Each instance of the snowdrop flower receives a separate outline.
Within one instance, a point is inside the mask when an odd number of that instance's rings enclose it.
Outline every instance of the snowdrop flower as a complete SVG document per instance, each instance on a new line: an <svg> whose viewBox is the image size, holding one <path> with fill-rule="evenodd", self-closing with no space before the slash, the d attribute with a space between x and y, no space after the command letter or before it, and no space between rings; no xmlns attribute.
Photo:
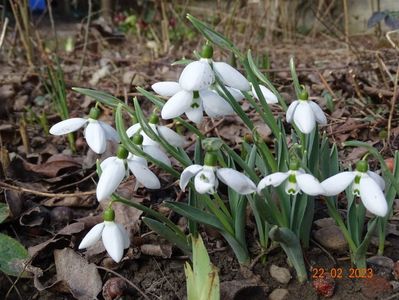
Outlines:
<svg viewBox="0 0 399 300"><path fill-rule="evenodd" d="M185 113L188 119L193 122L198 124L202 122L204 110L209 117L216 117L234 114L234 110L227 101L216 92L208 87L198 91L187 91L182 88L178 82L159 82L152 85L152 89L159 95L167 97L171 96L167 102L164 105L161 111L161 117L166 120L175 118ZM230 88L228 88L233 97L238 100L242 99L243 97L241 93L237 92ZM171 94L177 90L178 92Z"/></svg>
<svg viewBox="0 0 399 300"><path fill-rule="evenodd" d="M215 91L211 88L215 80L215 73L216 73L233 97L238 101L244 98L240 90L250 90L249 84L245 77L232 67L226 63L222 62L213 62L211 58L213 54L213 48L206 44L201 54L202 58L198 61L191 62L183 69L178 82L160 82L153 85L152 88L157 94L167 97L171 97L165 104L161 112L162 119L170 119L175 118L185 113L188 119L197 124L201 122L203 118L203 110L209 117L216 117L234 114L234 111L228 102Z"/></svg>
<svg viewBox="0 0 399 300"><path fill-rule="evenodd" d="M257 189L259 194L267 186L271 186L276 187L280 185L285 181L285 190L287 194L294 195L301 191L308 195L313 196L319 195L324 193L324 190L319 181L311 174L307 174L304 170L299 168L299 163L296 161L290 163L290 170L286 172L277 172L269 175L262 179L259 183Z"/></svg>
<svg viewBox="0 0 399 300"><path fill-rule="evenodd" d="M131 138L136 139L135 142L137 145L141 145L142 150L149 155L154 158L160 161L169 166L171 166L171 162L169 158L165 152L161 148L158 142L154 141L143 132L139 123L136 123L126 130L126 134ZM154 132L158 135L165 139L168 143L176 147L182 147L184 144L184 139L178 134L172 130L165 126L161 126L157 125L158 120L158 116L151 116L149 124Z"/></svg>
<svg viewBox="0 0 399 300"><path fill-rule="evenodd" d="M250 86L248 80L243 75L230 65L224 62L216 62L212 60L213 54L213 47L208 44L205 44L200 54L201 60L192 62L184 68L179 80L179 83L184 90L193 91L198 91L203 89L207 84L208 88L214 81L216 76L218 76L224 85L242 91L250 91Z"/></svg>
<svg viewBox="0 0 399 300"><path fill-rule="evenodd" d="M116 130L109 125L104 122L97 120L101 113L98 108L94 107L90 109L89 118L71 118L60 122L54 125L50 128L49 132L54 135L61 135L70 133L76 131L82 127L87 124L84 132L84 136L89 146L95 153L100 154L105 152L106 148L106 141L111 140L119 143L119 138Z"/></svg>
<svg viewBox="0 0 399 300"><path fill-rule="evenodd" d="M184 138L180 135L171 129L166 126L159 125L159 119L156 114L152 114L150 118L148 123L151 128L157 135L161 137L173 146L178 147L183 147L184 143ZM141 127L140 123L136 123L127 129L126 134L131 137L138 132L143 136L143 145L159 145L158 143L150 138L142 131L141 132Z"/></svg>
<svg viewBox="0 0 399 300"><path fill-rule="evenodd" d="M104 160L100 165L102 172L97 185L96 194L98 201L102 201L111 196L128 173L127 168L128 167L135 177L137 182L141 183L145 187L149 189L160 189L160 181L152 171L148 168L147 161L143 158L130 154L123 146L119 146L117 153L117 156L110 157Z"/></svg>
<svg viewBox="0 0 399 300"><path fill-rule="evenodd" d="M289 106L286 113L286 118L288 123L294 122L300 131L305 134L309 134L315 127L316 122L323 125L327 125L327 120L325 115L321 108L314 102L308 100L308 93L304 90L301 94L298 100L293 101Z"/></svg>
<svg viewBox="0 0 399 300"><path fill-rule="evenodd" d="M352 190L353 194L359 197L367 210L376 215L382 217L386 216L388 209L387 202L383 192L385 185L383 178L374 172L368 170L368 166L366 161L362 160L357 163L355 171L348 171L339 173L325 180L321 184L325 191L324 196L330 196L337 195L346 189L349 185L353 183Z"/></svg>
<svg viewBox="0 0 399 300"><path fill-rule="evenodd" d="M124 249L128 248L130 244L129 236L125 228L120 224L114 223L115 215L113 209L107 209L104 213L104 222L96 225L88 232L81 242L78 248L81 249L87 248L93 245L101 239L104 246L106 250L109 255L115 262L119 262L123 256Z"/></svg>
<svg viewBox="0 0 399 300"><path fill-rule="evenodd" d="M276 96L273 92L263 85L259 84L259 87L264 99L265 99L268 104L274 104L278 103L278 100ZM252 93L254 97L258 100L259 100L259 97L255 90L254 86L252 84Z"/></svg>
<svg viewBox="0 0 399 300"><path fill-rule="evenodd" d="M243 195L250 194L256 191L256 186L248 177L241 173L230 168L217 168L216 166L217 158L215 154L211 152L207 152L205 156L204 166L198 165L192 165L184 169L180 178L180 188L184 191L191 178L194 177L194 182L195 190L200 194L214 194L218 186L218 179L238 193Z"/></svg>

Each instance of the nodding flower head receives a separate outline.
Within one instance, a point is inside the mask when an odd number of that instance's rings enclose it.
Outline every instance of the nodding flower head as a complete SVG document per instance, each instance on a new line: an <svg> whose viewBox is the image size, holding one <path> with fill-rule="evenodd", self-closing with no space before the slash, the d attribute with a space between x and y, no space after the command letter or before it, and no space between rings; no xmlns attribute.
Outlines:
<svg viewBox="0 0 399 300"><path fill-rule="evenodd" d="M101 112L98 108L94 107L90 111L89 118L72 118L64 120L54 125L50 128L49 132L54 135L62 135L70 133L76 131L82 127L87 125L84 132L84 136L86 141L89 146L95 153L100 154L106 151L106 141L111 140L119 143L119 137L115 129L106 123L98 120Z"/></svg>
<svg viewBox="0 0 399 300"><path fill-rule="evenodd" d="M216 166L217 162L216 154L211 152L207 152L204 159L205 165L192 165L184 169L180 178L180 188L184 191L191 178L194 177L194 186L196 191L201 194L214 194L218 186L218 180L220 180L236 192L243 195L252 193L256 191L256 185L244 174L230 168L219 168Z"/></svg>
<svg viewBox="0 0 399 300"><path fill-rule="evenodd" d="M388 205L383 191L385 187L385 183L382 177L376 173L368 170L368 165L366 161L362 160L357 163L355 171L348 171L339 173L325 180L321 183L325 191L324 196L333 196L338 194L345 190L348 186L352 184L352 193L360 198L366 209L377 216L384 217L388 212Z"/></svg>

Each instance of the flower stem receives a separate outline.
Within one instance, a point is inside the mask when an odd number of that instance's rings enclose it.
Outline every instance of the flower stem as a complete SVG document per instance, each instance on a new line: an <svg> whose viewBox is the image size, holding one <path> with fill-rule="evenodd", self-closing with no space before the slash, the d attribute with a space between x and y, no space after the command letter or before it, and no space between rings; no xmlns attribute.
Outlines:
<svg viewBox="0 0 399 300"><path fill-rule="evenodd" d="M216 202L217 203L219 207L228 218L232 219L232 217L229 211L225 205L223 201L218 194L219 193L214 193L213 196L215 198Z"/></svg>

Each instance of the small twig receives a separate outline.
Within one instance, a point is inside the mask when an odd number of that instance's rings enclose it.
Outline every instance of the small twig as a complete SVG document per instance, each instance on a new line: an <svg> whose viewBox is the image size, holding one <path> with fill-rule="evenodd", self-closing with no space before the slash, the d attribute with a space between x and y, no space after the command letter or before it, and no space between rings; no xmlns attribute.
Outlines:
<svg viewBox="0 0 399 300"><path fill-rule="evenodd" d="M336 264L337 266L337 262L330 252L326 249L319 243L313 239L311 239L312 244L313 243L319 248L331 259L335 266Z"/></svg>
<svg viewBox="0 0 399 300"><path fill-rule="evenodd" d="M6 30L8 25L9 19L6 17L4 21L4 22L0 38L0 49L1 49L3 44L6 32Z"/></svg>
<svg viewBox="0 0 399 300"><path fill-rule="evenodd" d="M13 288L14 290L15 288L16 293L17 293L20 300L22 300L23 299L18 288L18 287L15 286L15 284L8 275L4 273L4 275L5 275L7 279L12 285L7 293L5 297L6 300L10 294Z"/></svg>
<svg viewBox="0 0 399 300"><path fill-rule="evenodd" d="M34 190L18 186L11 185L4 182L0 182L0 187L6 189L13 190L21 192L25 192L40 196L49 197L61 197L66 198L64 197L82 196L86 196L93 195L97 192L95 191L80 192L72 193L51 193Z"/></svg>
<svg viewBox="0 0 399 300"><path fill-rule="evenodd" d="M387 142L389 145L391 132L392 125L392 121L396 106L396 101L399 95L398 90L399 69L399 65L398 65L396 74L395 78L394 91L393 95L391 99L391 104L388 121L387 136Z"/></svg>
<svg viewBox="0 0 399 300"><path fill-rule="evenodd" d="M108 268L99 266L95 266L99 269L101 269L113 274L114 275L120 278L126 282L139 292L145 299L150 300L150 299L139 287L129 280L116 272Z"/></svg>
<svg viewBox="0 0 399 300"><path fill-rule="evenodd" d="M55 24L52 11L52 4L53 0L48 0L47 3L47 7L52 30L54 35L55 43L55 52L59 51L58 50L58 41L57 32L55 26Z"/></svg>
<svg viewBox="0 0 399 300"><path fill-rule="evenodd" d="M92 12L92 0L88 0L88 13L87 22L85 28L85 33L83 51L82 58L80 64L77 80L79 81L81 76L81 74L83 67L86 55L87 50L87 46L89 34L89 28L91 20Z"/></svg>
<svg viewBox="0 0 399 300"><path fill-rule="evenodd" d="M386 37L389 42L393 47L395 50L399 51L399 47L397 46L395 42L393 42L390 35L394 33L399 33L399 29L391 31L389 31L386 33Z"/></svg>

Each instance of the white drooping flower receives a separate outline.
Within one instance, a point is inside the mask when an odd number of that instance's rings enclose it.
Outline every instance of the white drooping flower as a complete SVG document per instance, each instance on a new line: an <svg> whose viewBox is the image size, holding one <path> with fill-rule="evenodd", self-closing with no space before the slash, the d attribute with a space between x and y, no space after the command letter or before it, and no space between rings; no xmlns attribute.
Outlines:
<svg viewBox="0 0 399 300"><path fill-rule="evenodd" d="M303 91L300 97L301 99L293 101L289 106L286 113L286 119L288 123L294 123L303 134L309 134L315 128L316 122L322 125L327 125L327 120L325 115L321 108L315 102L308 100L308 95L306 91Z"/></svg>
<svg viewBox="0 0 399 300"><path fill-rule="evenodd" d="M280 185L285 181L285 191L287 194L294 195L301 191L308 195L313 196L324 194L324 190L317 178L310 174L307 174L303 169L299 169L298 163L294 163L290 166L290 170L286 172L277 172L269 175L262 179L259 183L257 189L259 194L267 186L271 186L276 187Z"/></svg>
<svg viewBox="0 0 399 300"><path fill-rule="evenodd" d="M337 195L346 189L351 184L353 184L352 189L353 194L359 197L367 210L376 215L382 217L386 216L388 209L387 202L383 191L385 187L385 183L382 177L376 173L368 170L368 167L366 162L362 160L358 162L355 171L348 171L339 173L323 181L321 184L325 190L324 195L329 196Z"/></svg>
<svg viewBox="0 0 399 300"><path fill-rule="evenodd" d="M274 104L278 103L278 99L276 95L273 92L263 85L259 84L259 87L262 94L264 98L268 104ZM253 85L252 86L252 93L254 97L258 100L259 100L259 97Z"/></svg>
<svg viewBox="0 0 399 300"><path fill-rule="evenodd" d="M81 242L78 248L81 249L87 248L93 245L101 239L104 246L106 250L109 255L115 262L119 262L123 256L124 249L128 248L130 244L130 241L128 233L124 227L120 224L114 222L114 213L111 209L104 212L104 222L96 225L88 232Z"/></svg>
<svg viewBox="0 0 399 300"><path fill-rule="evenodd" d="M102 172L97 185L96 194L98 201L103 201L112 195L122 181L128 174L128 168L135 177L137 182L149 189L160 189L160 182L156 175L148 168L147 161L143 158L128 153L126 149L121 146L120 145L117 156L110 157L104 160L100 165Z"/></svg>
<svg viewBox="0 0 399 300"><path fill-rule="evenodd" d="M84 136L88 145L95 153L100 154L105 152L106 148L106 141L111 140L119 143L119 137L115 129L106 123L101 121L97 120L100 114L100 110L97 108L92 108L88 118L71 118L60 122L54 125L50 128L49 132L54 135L62 135L70 133L76 131L87 124L87 125L84 131Z"/></svg>
<svg viewBox="0 0 399 300"><path fill-rule="evenodd" d="M182 89L178 82L159 82L152 85L152 89L159 95L167 97L171 96L167 102L164 105L161 111L161 117L164 119L172 119L178 117L183 114L185 114L189 120L195 123L201 123L204 111L209 117L216 117L230 115L234 114L234 110L227 101L214 90L212 90L209 86L197 91L189 91ZM236 100L240 100L243 98L242 94L230 88L227 88ZM175 92L174 95L170 93Z"/></svg>
<svg viewBox="0 0 399 300"><path fill-rule="evenodd" d="M135 136L140 135L142 140L139 144L143 151L152 157L160 161L169 166L171 166L171 161L167 155L162 149L158 142L151 139L145 132L141 130L141 126L138 122L127 129L126 133L130 138ZM160 136L173 146L178 147L182 147L184 144L184 139L178 134L172 130L165 126L161 126L153 123L149 123L152 129L156 134Z"/></svg>
<svg viewBox="0 0 399 300"><path fill-rule="evenodd" d="M194 185L197 192L201 194L214 194L218 186L218 180L220 180L236 192L243 195L250 194L256 191L256 185L244 174L230 168L219 168L215 166L216 162L214 154L208 152L205 157L205 166L195 164L187 167L183 171L180 178L180 188L184 191L191 178L194 177Z"/></svg>
<svg viewBox="0 0 399 300"><path fill-rule="evenodd" d="M206 45L201 53L202 59L190 63L183 69L178 82L161 82L157 83L152 86L153 90L160 95L167 97L171 97L165 104L161 112L162 119L170 119L175 118L185 113L188 119L195 123L200 123L203 118L203 110L209 117L216 117L234 114L234 110L227 101L214 90L215 75L219 77L221 81L226 87L235 99L238 101L244 98L240 90L246 91L251 89L249 83L243 75L226 63L222 62L215 62L211 59L213 52L212 46Z"/></svg>

